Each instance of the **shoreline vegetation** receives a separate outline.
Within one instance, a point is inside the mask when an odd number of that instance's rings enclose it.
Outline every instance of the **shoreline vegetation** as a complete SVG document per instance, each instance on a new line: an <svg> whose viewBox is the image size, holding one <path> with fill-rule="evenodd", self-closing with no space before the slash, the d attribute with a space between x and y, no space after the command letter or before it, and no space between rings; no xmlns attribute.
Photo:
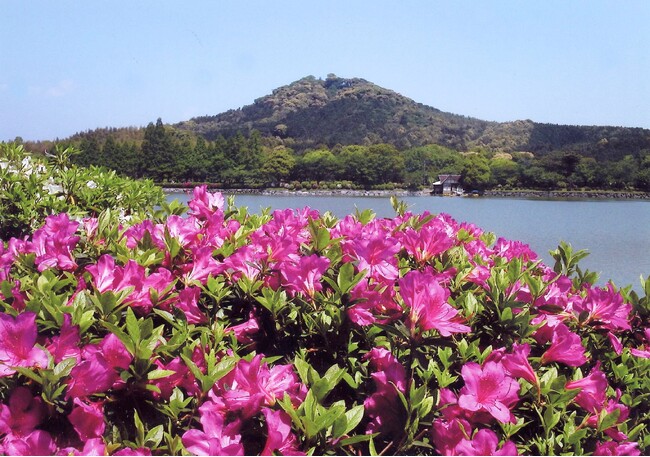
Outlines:
<svg viewBox="0 0 650 457"><path fill-rule="evenodd" d="M362 197L421 196L442 197L438 195L431 195L431 190L411 190L398 188L390 190L380 189L297 189L275 188L224 188L214 184L206 184L209 189L219 191L225 194L238 194L284 196L300 195L317 196L358 196ZM576 190L502 190L496 189L483 191L480 197L497 198L555 199L634 200L645 200L650 201L650 193L637 191ZM186 184L174 185L167 184L159 184L165 193L180 192L191 193L194 183L189 188ZM467 193L463 195L450 195L445 197L475 197L471 194Z"/></svg>

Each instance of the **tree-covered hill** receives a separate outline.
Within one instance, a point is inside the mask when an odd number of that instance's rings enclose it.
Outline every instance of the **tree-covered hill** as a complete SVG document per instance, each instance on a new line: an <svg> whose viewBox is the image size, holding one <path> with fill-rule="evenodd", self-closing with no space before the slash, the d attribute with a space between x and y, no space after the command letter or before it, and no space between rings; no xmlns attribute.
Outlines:
<svg viewBox="0 0 650 457"><path fill-rule="evenodd" d="M271 135L292 140L291 148L303 150L322 144L332 147L336 145L389 143L401 149L430 144L437 144L459 150L486 149L505 152L526 151L543 154L553 151L574 152L599 159L619 160L626 155L650 148L650 130L635 128L543 124L527 120L501 123L491 122L449 113L418 103L391 90L386 89L360 78L345 79L330 75L325 80L309 76L276 89L269 95L256 99L253 104L217 115L197 117L177 124L177 128L189 130L210 139L258 130L264 136Z"/></svg>

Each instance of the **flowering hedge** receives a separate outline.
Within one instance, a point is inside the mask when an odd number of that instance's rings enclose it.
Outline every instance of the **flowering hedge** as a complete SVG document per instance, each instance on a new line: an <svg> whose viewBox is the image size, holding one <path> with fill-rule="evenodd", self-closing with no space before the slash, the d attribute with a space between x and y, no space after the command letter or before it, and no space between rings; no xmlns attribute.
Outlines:
<svg viewBox="0 0 650 457"><path fill-rule="evenodd" d="M471 224L457 222L447 215L412 214L396 203L397 217L377 220L369 210L340 219L307 208L254 215L202 187L196 188L186 218L179 203L141 222L119 225L108 213L76 222L65 213L51 216L32 235L0 242L0 447L7 454L316 454L566 454L633 455L650 451L650 380L649 280L644 283L644 298L629 290L593 286L594 275L577 267L581 254L562 244L555 252L555 267L545 266L525 244L496 238Z"/></svg>

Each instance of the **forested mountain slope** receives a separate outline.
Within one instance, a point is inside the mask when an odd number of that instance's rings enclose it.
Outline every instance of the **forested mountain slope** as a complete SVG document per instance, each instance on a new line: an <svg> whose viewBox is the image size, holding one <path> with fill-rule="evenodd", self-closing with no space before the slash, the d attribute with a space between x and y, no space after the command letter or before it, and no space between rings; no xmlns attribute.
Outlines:
<svg viewBox="0 0 650 457"><path fill-rule="evenodd" d="M429 144L437 144L463 151L482 148L506 152L525 151L541 154L553 151L575 152L600 159L620 159L626 155L650 147L650 130L637 128L543 124L527 120L501 123L491 122L445 112L416 102L391 90L383 88L360 78L345 79L330 75L325 80L309 76L276 89L269 95L256 99L253 104L212 116L197 117L177 124L177 128L191 131L211 140L221 135L228 137L239 131L245 134L258 129L263 136L275 136L292 139L292 148L303 150L322 144L331 147L335 145L388 143L402 149Z"/></svg>

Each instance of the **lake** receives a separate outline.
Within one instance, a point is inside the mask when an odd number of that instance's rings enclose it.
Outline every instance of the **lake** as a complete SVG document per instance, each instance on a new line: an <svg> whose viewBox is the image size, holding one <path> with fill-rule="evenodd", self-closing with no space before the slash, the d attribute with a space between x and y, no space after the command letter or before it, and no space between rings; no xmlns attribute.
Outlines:
<svg viewBox="0 0 650 457"><path fill-rule="evenodd" d="M401 198L415 214L427 211L436 214L442 212L449 214L460 222L467 221L505 238L526 242L549 265L554 265L548 250L555 249L562 240L572 245L574 250L587 249L591 254L580 263L581 268L600 272L599 285L610 279L618 286L633 285L634 290L640 292L639 275L650 276L650 202L630 200L551 200L504 198L473 198L451 197L409 196ZM391 217L395 215L388 197L342 196L324 196L303 194L281 195L257 195L237 194L234 202L239 206L247 206L252 213L267 207L274 209L311 207L322 212L329 211L340 218L357 210L372 209L380 217ZM187 202L192 194L170 193L167 198Z"/></svg>

